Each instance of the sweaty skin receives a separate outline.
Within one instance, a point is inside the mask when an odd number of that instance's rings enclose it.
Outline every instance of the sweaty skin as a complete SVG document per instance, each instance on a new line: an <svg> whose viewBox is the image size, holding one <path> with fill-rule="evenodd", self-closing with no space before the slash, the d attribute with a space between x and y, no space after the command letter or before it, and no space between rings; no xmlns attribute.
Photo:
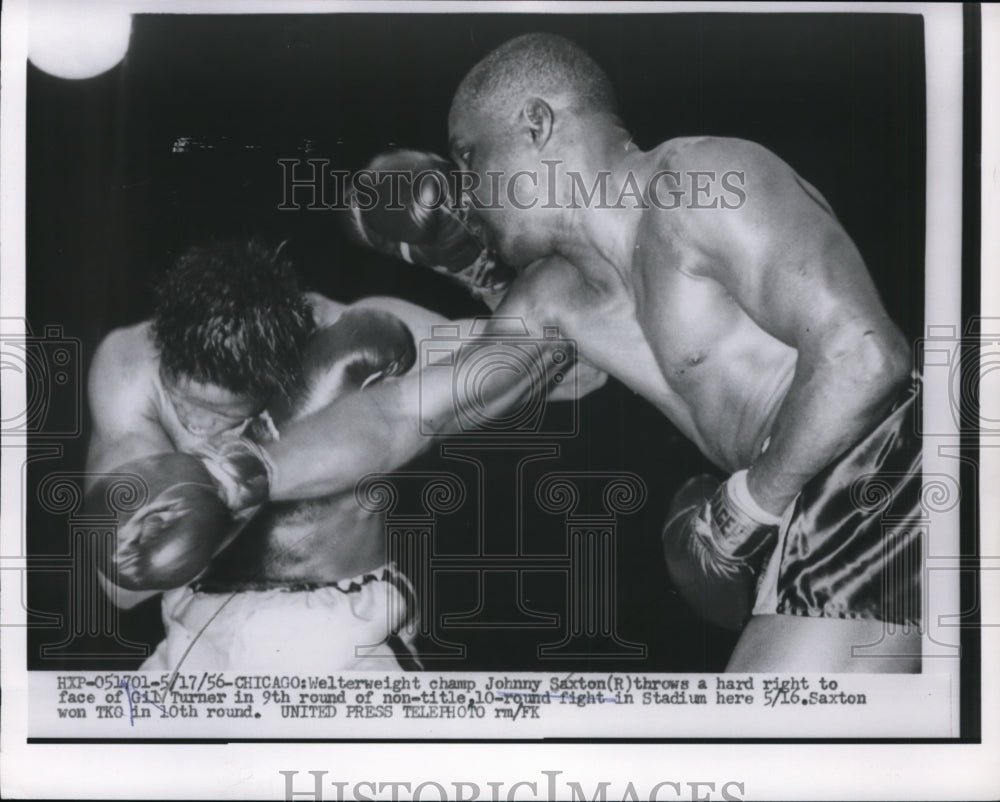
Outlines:
<svg viewBox="0 0 1000 802"><path fill-rule="evenodd" d="M210 437L226 430L239 435L245 420L261 411L250 400L236 398L210 385L197 388L196 404L179 395L162 380L149 321L110 333L99 347L88 379L93 428L87 463L88 473L108 472L137 457L170 451L190 451ZM339 492L305 501L290 500L265 506L231 548L220 551L204 577L239 582L250 579L260 582L302 581L329 582L349 578L381 566L386 561L381 519L362 510L354 501L353 484ZM417 341L430 335L430 327L445 320L435 314L396 298L374 297L360 300L352 307L372 307L390 312L406 322ZM316 294L308 294L318 326L333 324L347 307ZM113 595L120 606L130 607L156 593L127 591L117 587ZM198 423L200 437L190 431L191 421Z"/></svg>
<svg viewBox="0 0 1000 802"><path fill-rule="evenodd" d="M741 140L704 137L669 140L650 152L638 151L616 118L598 114L580 121L557 101L529 98L517 120L501 123L453 106L449 122L453 159L478 176L493 195L476 191L487 238L504 260L522 270L512 289L533 298L539 324L559 325L561 335L575 340L582 359L620 380L655 405L724 472L749 469L748 486L757 504L777 516L787 508L807 481L877 425L908 376L911 362L907 343L884 311L862 258L820 194L766 148ZM750 620L729 669L792 668L819 645L849 665L850 646L882 641L888 653L919 654L918 634L884 635L882 623L762 615ZM571 181L548 167L552 161L563 171L575 170L590 188L602 170L608 174L608 205L571 204ZM721 202L718 182L696 179L711 190L698 193L691 175L734 172L741 176L745 200L728 209ZM518 185L517 206L502 202L511 188L485 177L497 173L509 177L522 169L539 176L534 191L523 178ZM646 190L662 170L679 176L677 196L660 195L660 209ZM913 660L859 660L854 670L913 670Z"/></svg>
<svg viewBox="0 0 1000 802"><path fill-rule="evenodd" d="M643 188L657 172L738 171L745 175L746 201L740 209L697 207L710 201L682 180L676 209L659 209L647 197L644 210L626 196L623 209L594 209L576 213L571 225L590 213L589 228L600 229L600 241L559 230L557 245L525 245L509 232L531 231L512 211L481 211L485 226L504 258L523 265L544 250L553 250L521 273L545 321L576 341L582 358L628 385L659 408L725 472L750 467L767 474L755 495L763 506L779 514L807 480L876 422L909 368L908 347L882 307L860 255L819 194L774 155L751 142L713 138L672 139L649 153L626 152L612 165L609 197L615 199L627 173ZM485 169L503 170L503 160L487 161L482 143L476 149ZM810 442L795 442L785 433L804 424ZM819 427L825 419L841 424L833 431ZM808 391L824 383L822 398ZM452 135L460 144L476 135ZM758 460L767 442L767 466Z"/></svg>
<svg viewBox="0 0 1000 802"><path fill-rule="evenodd" d="M524 169L540 178L518 184L519 208L478 197L487 242L520 271L495 314L520 317L536 341L551 324L576 343L582 363L614 376L655 405L725 472L749 468L748 489L761 507L780 516L808 480L877 425L910 372L909 347L884 310L859 253L821 195L766 148L741 140L706 138L670 140L651 152L639 152L614 118L588 119L556 136L564 112L535 108L510 129L454 111L450 123L455 161L502 193L509 188L485 181L487 173L509 176ZM394 470L431 444L425 429L447 432L455 427L456 409L471 401L458 394L448 371L412 371L406 376L346 397L290 427L268 451L274 462L271 499L317 497L351 487L359 473ZM920 653L917 633L890 632L879 622L763 615L751 619L729 665L730 670L794 668L803 656L834 653L854 670L913 670L915 661L890 655ZM658 172L742 174L746 201L734 208L704 207L711 201L683 179L673 209L658 208L650 199L602 208L568 206L567 183L551 183L545 158L577 170L589 187L600 170L609 173L608 196L614 200L629 181L644 189ZM477 400L500 411L513 407L528 389L522 377L508 376ZM879 642L889 656L851 661L851 647ZM563 204L546 207L552 192Z"/></svg>

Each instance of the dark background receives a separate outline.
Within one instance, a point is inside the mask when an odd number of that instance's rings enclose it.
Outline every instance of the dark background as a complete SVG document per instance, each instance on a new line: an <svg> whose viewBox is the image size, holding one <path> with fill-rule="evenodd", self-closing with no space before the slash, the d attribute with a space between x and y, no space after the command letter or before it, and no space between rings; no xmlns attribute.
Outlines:
<svg viewBox="0 0 1000 802"><path fill-rule="evenodd" d="M446 153L446 116L452 92L469 67L499 43L526 31L553 31L569 36L595 57L619 92L621 113L640 147L649 148L670 137L706 134L754 139L774 151L826 196L864 256L888 311L912 340L922 331L925 143L923 30L920 17L903 15L670 14L666 15L511 15L137 16L126 62L103 76L83 81L60 81L29 66L27 94L27 310L35 335L54 324L79 345L79 369L84 377L99 339L113 328L145 319L151 312L151 281L187 246L215 235L257 233L288 246L306 286L343 302L373 294L398 295L453 317L486 312L443 278L346 243L330 211L278 211L284 185L280 158L327 158L333 168L355 170L391 144ZM558 439L560 458L540 463L527 476L558 470L635 471L650 490L645 507L618 522L618 628L621 638L648 646L646 658L619 666L644 671L716 671L723 667L735 636L701 623L671 591L659 551L659 531L671 494L686 477L709 467L669 423L634 394L613 381L580 404L580 435ZM70 520L38 504L39 486L51 473L83 470L88 418L74 386L50 393L28 466L28 548L39 561L29 580L29 669L134 667L142 658L127 657L112 640L73 632L70 577L64 569L42 570L45 559L71 553ZM525 584L525 603L536 611L563 614L561 630L440 629L442 638L468 646L466 660L429 662L431 668L479 669L600 670L607 663L538 660L537 645L559 640L565 626L565 591L559 580L540 574ZM475 575L453 574L438 586L440 613L468 611L476 601ZM120 616L121 638L153 644L160 638L157 601ZM460 552L476 539L473 504L440 521L440 548ZM528 508L525 530L544 547L562 542L562 520ZM512 482L487 487L490 510L512 506ZM469 475L459 464L430 454L417 467ZM551 409L554 426L565 422L566 409ZM42 657L42 646L63 643Z"/></svg>

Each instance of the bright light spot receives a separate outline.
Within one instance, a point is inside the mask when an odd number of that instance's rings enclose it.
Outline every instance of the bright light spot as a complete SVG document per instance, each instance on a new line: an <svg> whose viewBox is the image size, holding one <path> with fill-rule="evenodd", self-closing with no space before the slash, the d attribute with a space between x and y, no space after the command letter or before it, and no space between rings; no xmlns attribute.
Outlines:
<svg viewBox="0 0 1000 802"><path fill-rule="evenodd" d="M29 6L28 45L28 58L35 66L54 76L70 79L83 79L100 75L118 64L127 52L131 30L131 16L111 3L80 0L38 0Z"/></svg>

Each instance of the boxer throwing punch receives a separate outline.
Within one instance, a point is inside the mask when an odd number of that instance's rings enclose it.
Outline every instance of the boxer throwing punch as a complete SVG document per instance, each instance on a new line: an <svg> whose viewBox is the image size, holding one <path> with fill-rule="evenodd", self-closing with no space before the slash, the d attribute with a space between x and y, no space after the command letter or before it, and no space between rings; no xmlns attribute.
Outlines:
<svg viewBox="0 0 1000 802"><path fill-rule="evenodd" d="M397 633L413 610L407 603L408 584L385 560L383 524L358 508L353 490L364 474L396 470L435 441L425 430L455 430L463 404L490 418L522 403L536 388L537 372L509 373L466 396L457 394L449 371L412 371L415 338L428 337L443 318L399 299L371 297L346 308L317 295L299 296L290 266L255 244L192 250L167 277L155 320L112 333L99 348L90 373L90 400L94 419L88 502L93 510L105 506L114 481L138 474L147 491L137 509L119 519L117 543L104 568L105 583L117 604L128 607L161 592L166 637L143 668L282 668L291 658L297 668L339 669L386 666L357 659L356 647L384 644L382 653L365 648L368 655L394 657L405 667L415 666ZM444 226L439 241L429 236L423 245L446 265L483 250L482 242L469 232L467 242ZM489 321L483 339L470 336L471 321L456 322L473 346L494 347L497 333L523 333L502 317ZM511 290L498 309L534 321L529 298ZM567 369L540 344L549 377ZM249 382L266 376L269 365L277 378L263 385ZM275 326L287 316L293 325Z"/></svg>
<svg viewBox="0 0 1000 802"><path fill-rule="evenodd" d="M520 271L511 289L533 298L532 311L576 341L581 355L655 404L728 478L724 483L700 477L679 491L663 533L667 566L677 588L705 618L743 631L729 664L733 671L795 670L918 671L920 543L905 522L885 533L877 515L852 503L851 485L869 473L889 477L897 509L915 509L921 452L912 424L915 402L909 347L881 303L860 255L821 194L774 154L749 141L707 137L672 139L649 151L639 150L616 113L614 92L606 75L580 47L561 37L533 33L507 42L473 67L458 87L448 118L452 154L459 167L479 178L473 193L486 238L502 260Z"/></svg>
<svg viewBox="0 0 1000 802"><path fill-rule="evenodd" d="M453 156L461 170L479 181L470 194L485 244L518 273L496 310L528 321L534 335L550 324L575 342L593 388L609 373L653 403L730 478L697 477L678 492L663 533L667 567L679 592L708 620L743 631L728 667L734 671L919 671L920 549L915 530L905 524L919 492L920 448L912 426L916 397L908 346L884 309L858 251L819 192L767 149L748 141L711 138L674 139L646 153L638 149L617 116L613 91L605 74L581 49L559 36L530 35L508 42L473 68L456 91L448 121ZM272 494L290 486L335 487L349 478L337 472L335 455L360 453L360 442L378 443L361 454L372 470L392 470L428 444L417 435L417 417L446 432L465 400L405 378L373 389L366 403L339 400L318 416L336 437L325 459L292 463L279 450L308 450L319 421L292 427L268 453L287 464L271 478ZM412 193L410 208L365 217L365 225L394 247L420 240L440 222ZM878 511L858 506L851 494L855 482L875 473L889 485L898 525L884 532ZM523 390L512 376L508 387L496 386L489 400L501 408ZM741 191L723 196L703 179L726 175ZM414 171L439 158L419 153ZM406 171L397 154L392 169Z"/></svg>
<svg viewBox="0 0 1000 802"><path fill-rule="evenodd" d="M730 670L914 671L919 669L920 547L912 522L920 483L920 446L913 423L918 385L908 381L912 359L901 333L885 313L860 254L820 193L771 152L749 141L703 137L670 140L646 153L637 148L616 113L614 93L606 76L585 52L561 36L529 35L508 42L471 69L456 92L448 121L452 154L462 174L446 182L470 190L455 206L474 209L484 241L500 261L518 270L497 311L523 315L536 328L552 324L577 344L586 392L610 373L655 405L730 478L695 477L676 494L663 534L667 567L677 590L708 620L743 632L729 663ZM376 247L399 250L435 230L437 219L417 191L405 210L370 212L365 219ZM855 483L874 475L889 492L898 524L885 532L878 512L855 502ZM372 163L415 178L441 157L397 151Z"/></svg>
<svg viewBox="0 0 1000 802"><path fill-rule="evenodd" d="M531 35L508 42L473 68L457 90L448 121L453 156L462 170L480 179L472 194L486 244L518 272L496 312L521 316L537 335L543 326L557 325L597 374L611 374L655 405L729 477L725 482L701 478L679 491L663 534L667 565L677 588L707 618L743 631L728 667L734 671L919 671L919 544L902 511L915 505L919 482L919 444L914 437L915 392L907 388L910 350L882 306L860 255L819 192L767 149L743 140L702 138L672 139L647 153L638 149L616 115L613 90L601 69L579 47L557 36ZM340 465L390 471L427 446L416 421L447 432L465 399L452 396L452 386L420 386L414 374L374 387L364 401L351 394L291 427L267 452L270 497L294 492L330 492L353 479ZM887 478L900 524L884 533L877 512L853 504L854 482L872 473ZM742 199L722 201L694 177L740 175ZM512 377L493 388L488 401L501 409L525 389ZM317 430L330 432L328 449L315 459L293 459L315 448Z"/></svg>

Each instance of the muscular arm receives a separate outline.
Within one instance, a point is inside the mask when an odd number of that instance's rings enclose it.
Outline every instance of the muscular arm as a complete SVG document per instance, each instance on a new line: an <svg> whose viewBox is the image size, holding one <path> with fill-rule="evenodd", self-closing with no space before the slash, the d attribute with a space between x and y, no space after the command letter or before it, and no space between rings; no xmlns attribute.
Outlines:
<svg viewBox="0 0 1000 802"><path fill-rule="evenodd" d="M462 410L474 409L477 415L492 417L523 402L529 393L542 391L534 383L536 374L503 370L493 373L491 379L477 389L481 392L475 399L461 394L462 385L453 382L454 369L439 365L430 367L418 363L407 375L387 380L342 398L289 426L279 441L266 447L273 467L270 496L274 501L316 497L349 490L365 474L396 470L428 448L436 436L458 430ZM532 339L544 341L542 327L550 321L544 303L554 295L551 284L560 280L560 270L538 270L528 271L512 288L485 333L490 334L512 332L510 317L523 319ZM489 359L488 349L496 348L500 358L507 349L494 338L473 336L472 321L457 321L462 341L477 349L477 360ZM547 378L560 366L548 358L543 369ZM551 349L542 344L543 355L548 357Z"/></svg>
<svg viewBox="0 0 1000 802"><path fill-rule="evenodd" d="M529 326L539 328L537 334L542 335L539 326L553 324L553 320L541 319L539 310L550 298L536 297L530 302L531 314L539 319L529 322L524 313L529 307L525 296L529 292L537 296L560 291L563 276L541 278L538 273L558 271L561 275L566 266L552 259L534 266L532 274L515 282L501 300L498 294L492 296L495 302L490 305L494 315L524 317ZM447 322L445 318L427 309L394 297L375 296L359 300L352 306L375 308L390 312L404 321L413 334L419 350L421 340L432 337L432 327ZM578 357L576 363L566 371L564 379L561 383L550 387L547 395L549 402L574 401L605 386L609 375Z"/></svg>
<svg viewBox="0 0 1000 802"><path fill-rule="evenodd" d="M746 200L740 208L709 211L687 208L679 220L705 257L697 270L721 283L758 326L798 351L795 375L778 414L767 451L750 466L748 481L751 493L764 509L779 515L807 481L877 423L910 370L909 349L899 329L887 316L857 248L816 191L796 175L789 166L761 146L738 140L699 140L680 149L677 167L682 170L744 170Z"/></svg>

